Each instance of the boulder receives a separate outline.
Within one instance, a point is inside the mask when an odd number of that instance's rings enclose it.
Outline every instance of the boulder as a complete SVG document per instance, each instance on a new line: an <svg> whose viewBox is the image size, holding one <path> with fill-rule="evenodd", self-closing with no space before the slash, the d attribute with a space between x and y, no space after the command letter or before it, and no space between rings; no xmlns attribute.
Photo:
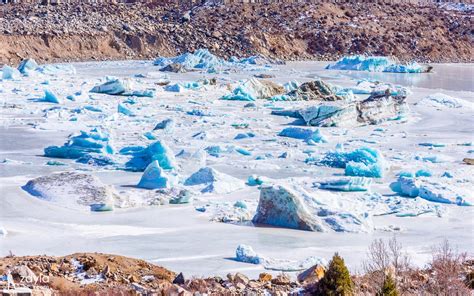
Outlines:
<svg viewBox="0 0 474 296"><path fill-rule="evenodd" d="M311 283L318 282L324 275L326 270L324 266L319 264L317 264L298 274L297 278L298 282L303 283Z"/></svg>
<svg viewBox="0 0 474 296"><path fill-rule="evenodd" d="M326 101L341 101L345 99L341 96L337 95L332 89L330 85L321 80L316 80L301 84L297 89L291 91L287 94L288 100L302 100L307 101L311 100Z"/></svg>

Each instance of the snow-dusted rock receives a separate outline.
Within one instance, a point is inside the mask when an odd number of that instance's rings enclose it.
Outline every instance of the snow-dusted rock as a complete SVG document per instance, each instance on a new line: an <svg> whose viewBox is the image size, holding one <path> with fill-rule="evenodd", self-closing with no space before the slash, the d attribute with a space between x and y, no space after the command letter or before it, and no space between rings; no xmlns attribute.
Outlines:
<svg viewBox="0 0 474 296"><path fill-rule="evenodd" d="M91 204L110 204L121 205L121 197L117 194L113 188L104 184L95 176L87 174L72 172L62 172L36 178L29 181L22 188L29 193L37 198L57 204L64 207L79 209L86 207L88 209Z"/></svg>
<svg viewBox="0 0 474 296"><path fill-rule="evenodd" d="M405 116L408 111L408 106L405 101L406 99L406 94L392 95L388 88L384 93L374 93L367 99L357 104L358 116L358 122L365 124L377 124L384 121L396 119Z"/></svg>

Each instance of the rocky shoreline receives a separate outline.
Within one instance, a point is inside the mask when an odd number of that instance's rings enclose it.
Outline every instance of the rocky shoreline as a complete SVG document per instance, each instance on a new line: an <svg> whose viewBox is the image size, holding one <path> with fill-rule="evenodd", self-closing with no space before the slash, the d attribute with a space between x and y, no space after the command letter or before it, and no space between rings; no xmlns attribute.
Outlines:
<svg viewBox="0 0 474 296"><path fill-rule="evenodd" d="M471 16L470 11L450 10L442 7L405 4L393 5L381 3L368 5L359 3L322 4L308 3L291 3L287 4L222 5L218 6L203 5L191 9L170 5L165 7L140 4L127 5L121 4L66 4L55 6L27 5L0 5L0 63L13 64L24 58L31 57L42 63L53 62L94 60L147 59L206 48L225 59L231 56L247 56L259 53L269 57L287 60L333 60L345 55L360 54L394 56L403 61L434 62L473 62Z"/></svg>

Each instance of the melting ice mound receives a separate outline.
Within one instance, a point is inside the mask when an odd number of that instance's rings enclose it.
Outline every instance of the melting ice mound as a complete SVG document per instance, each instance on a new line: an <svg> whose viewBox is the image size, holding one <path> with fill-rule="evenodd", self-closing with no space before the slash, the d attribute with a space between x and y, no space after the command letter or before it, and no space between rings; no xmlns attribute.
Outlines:
<svg viewBox="0 0 474 296"><path fill-rule="evenodd" d="M312 256L300 261L287 260L281 259L276 259L268 257L265 257L256 253L251 246L242 244L237 247L236 252L236 256L235 260L241 262L255 264L259 264L263 265L265 269L283 271L288 271L286 272L304 270L312 266L317 265L326 265L325 260L321 258Z"/></svg>
<svg viewBox="0 0 474 296"><path fill-rule="evenodd" d="M204 187L200 191L203 193L228 193L240 189L244 187L244 183L240 180L231 176L222 173L212 168L208 167L204 167L190 176L184 183L185 186L200 186Z"/></svg>
<svg viewBox="0 0 474 296"><path fill-rule="evenodd" d="M240 59L233 57L227 61L214 55L206 49L199 49L193 53L188 52L171 58L161 57L157 58L154 62L154 65L162 67L166 67L170 65L177 65L185 70L191 70L195 69L206 70L210 72L214 72L220 69L226 69L234 67L244 68L250 65L258 65L274 63L275 62L261 56L256 56Z"/></svg>
<svg viewBox="0 0 474 296"><path fill-rule="evenodd" d="M415 62L407 64L400 64L391 58L379 56L370 56L370 57L359 55L354 56L350 56L344 57L337 61L336 63L327 65L325 69L338 70L353 70L358 71L381 72L406 73L423 73L431 71L431 66L422 66Z"/></svg>
<svg viewBox="0 0 474 296"><path fill-rule="evenodd" d="M159 167L166 170L170 170L176 168L176 161L172 150L168 147L164 141L156 141L147 147L135 146L127 147L120 149L120 154L125 155L131 155L132 157L125 165L125 169L133 171L142 171L146 169L149 164L156 160L159 164Z"/></svg>
<svg viewBox="0 0 474 296"><path fill-rule="evenodd" d="M107 81L102 84L95 86L89 91L95 93L100 93L112 95L130 96L145 97L154 97L155 94L153 90L134 90L133 82L129 79L122 79L111 77L107 77Z"/></svg>
<svg viewBox="0 0 474 296"><path fill-rule="evenodd" d="M77 159L77 162L102 166L104 165L113 164L113 160L108 155L113 153L113 149L109 142L109 134L97 128L93 128L90 132L81 131L79 135L72 135L66 143L62 146L50 146L44 149L45 156L48 157L72 159Z"/></svg>
<svg viewBox="0 0 474 296"><path fill-rule="evenodd" d="M31 180L25 185L22 188L30 194L43 200L52 202L64 207L78 209L84 209L94 204L120 205L121 201L121 197L114 191L112 187L103 184L97 177L87 174L72 172L62 172L40 177Z"/></svg>
<svg viewBox="0 0 474 296"><path fill-rule="evenodd" d="M473 206L474 204L472 198L468 196L473 194L467 190L462 190L457 184L451 184L447 179L440 182L437 182L428 178L419 178L407 176L400 176L397 181L390 184L390 188L395 192L403 196L412 197L419 197L432 202L451 204L455 204L461 206Z"/></svg>
<svg viewBox="0 0 474 296"><path fill-rule="evenodd" d="M367 232L372 230L371 221L370 216L366 213L347 212L339 208L325 205L317 195L312 195L299 188L290 188L287 186L274 185L276 186L263 186L261 189L259 202L257 211L252 221L257 224L265 224L275 226L302 230L323 232L330 230L341 232Z"/></svg>
<svg viewBox="0 0 474 296"><path fill-rule="evenodd" d="M382 178L385 168L385 162L383 156L378 150L366 147L362 148L356 149L350 152L338 151L331 151L325 154L323 158L317 163L328 166L339 168L345 168L345 176L353 176L377 178Z"/></svg>
<svg viewBox="0 0 474 296"><path fill-rule="evenodd" d="M145 170L137 187L148 189L170 188L172 181L173 177L169 175L161 168L158 161L154 160L147 166Z"/></svg>

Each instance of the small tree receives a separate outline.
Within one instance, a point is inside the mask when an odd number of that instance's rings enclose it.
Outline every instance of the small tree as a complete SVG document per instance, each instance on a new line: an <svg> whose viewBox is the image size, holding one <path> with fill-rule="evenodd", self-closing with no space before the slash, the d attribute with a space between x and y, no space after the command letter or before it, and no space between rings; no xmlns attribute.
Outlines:
<svg viewBox="0 0 474 296"><path fill-rule="evenodd" d="M383 283L382 288L377 294L377 296L398 296L399 294L396 285L395 281L390 273L387 273L385 276L384 282Z"/></svg>
<svg viewBox="0 0 474 296"><path fill-rule="evenodd" d="M343 258L336 253L333 257L329 264L329 266L324 276L319 283L318 287L319 295L338 296L347 296L353 294L353 284L351 279L350 274L344 262Z"/></svg>

